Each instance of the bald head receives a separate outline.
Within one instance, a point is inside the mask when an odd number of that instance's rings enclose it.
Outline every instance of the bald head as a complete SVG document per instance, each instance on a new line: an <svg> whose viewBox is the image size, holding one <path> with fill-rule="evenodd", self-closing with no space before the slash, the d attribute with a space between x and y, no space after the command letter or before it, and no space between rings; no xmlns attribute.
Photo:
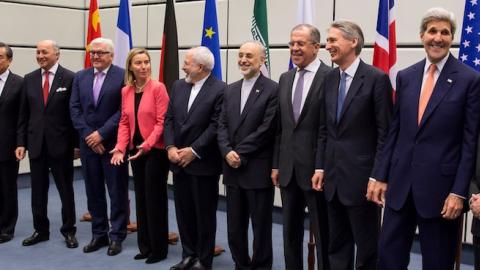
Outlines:
<svg viewBox="0 0 480 270"><path fill-rule="evenodd" d="M238 57L238 66L241 72L245 79L249 79L257 76L260 72L261 66L264 64L266 56L265 49L261 43L257 41L250 41L243 43L239 50Z"/></svg>

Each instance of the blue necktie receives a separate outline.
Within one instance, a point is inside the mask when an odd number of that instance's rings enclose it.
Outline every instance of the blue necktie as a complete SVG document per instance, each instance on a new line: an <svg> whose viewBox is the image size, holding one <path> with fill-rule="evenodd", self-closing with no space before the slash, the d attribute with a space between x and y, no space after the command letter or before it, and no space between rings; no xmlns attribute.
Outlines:
<svg viewBox="0 0 480 270"><path fill-rule="evenodd" d="M338 123L340 119L343 106L346 95L346 79L348 75L344 72L341 72L339 89L337 103L337 110L336 119L337 123Z"/></svg>
<svg viewBox="0 0 480 270"><path fill-rule="evenodd" d="M299 77L298 78L294 93L292 105L293 109L294 118L295 122L297 122L301 112L301 107L302 99L304 84L304 75L306 71L305 69L300 69L298 72Z"/></svg>

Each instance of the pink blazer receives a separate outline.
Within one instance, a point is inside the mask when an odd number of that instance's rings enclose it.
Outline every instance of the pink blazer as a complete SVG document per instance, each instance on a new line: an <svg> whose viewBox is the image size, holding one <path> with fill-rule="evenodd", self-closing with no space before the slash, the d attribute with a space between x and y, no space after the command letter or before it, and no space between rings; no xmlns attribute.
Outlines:
<svg viewBox="0 0 480 270"><path fill-rule="evenodd" d="M160 149L164 148L163 133L164 119L169 103L169 98L165 86L161 83L155 80L151 79L144 88L144 91L138 109L138 117L140 133L144 141L141 146L147 153L152 147ZM122 90L122 99L121 116L118 129L117 143L115 148L126 154L126 150L127 144L129 150L134 149L133 140L135 129L135 119L134 100L135 86L125 86Z"/></svg>

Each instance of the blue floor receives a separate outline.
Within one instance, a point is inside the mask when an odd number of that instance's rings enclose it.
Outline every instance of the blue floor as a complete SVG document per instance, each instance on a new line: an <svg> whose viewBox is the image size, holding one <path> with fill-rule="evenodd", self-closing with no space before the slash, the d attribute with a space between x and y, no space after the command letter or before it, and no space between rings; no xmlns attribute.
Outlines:
<svg viewBox="0 0 480 270"><path fill-rule="evenodd" d="M20 242L32 233L32 219L30 207L30 190L28 186L19 189L19 217L14 240L0 245L0 270L7 270L26 269L30 270L41 269L67 269L71 270L82 269L90 270L97 269L119 270L126 269L168 269L181 259L181 244L170 246L168 257L164 261L151 265L147 265L142 261L133 261L133 256L138 253L135 233L128 236L123 245L123 252L116 256L112 257L106 255L106 248L93 253L86 254L82 252L82 247L89 242L91 237L90 230L90 223L77 222L77 237L79 241L80 247L76 249L67 249L59 231L60 223L60 204L59 197L54 185L51 186L49 197L49 212L51 231L50 240L30 247L23 247ZM217 211L217 243L226 249L226 253L214 258L213 269L235 269L228 248L226 233L226 214L222 211ZM281 225L273 224L274 269L284 269L282 231ZM74 181L76 207L78 218L86 211L86 201L84 183L80 180ZM173 202L169 200L169 217L170 231L177 231ZM421 257L413 252L409 269L421 269ZM474 268L468 265L462 265L461 269L469 270ZM130 190L130 198L134 198L134 194ZM136 213L132 204L132 216Z"/></svg>

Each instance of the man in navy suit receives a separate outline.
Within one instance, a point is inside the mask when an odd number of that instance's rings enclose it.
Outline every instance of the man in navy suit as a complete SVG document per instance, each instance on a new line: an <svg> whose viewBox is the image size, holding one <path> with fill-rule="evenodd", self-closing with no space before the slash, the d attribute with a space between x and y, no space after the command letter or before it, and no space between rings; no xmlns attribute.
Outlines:
<svg viewBox="0 0 480 270"><path fill-rule="evenodd" d="M274 189L270 178L274 136L274 123L277 105L277 92L278 84L262 75L260 70L265 61L266 54L263 45L258 42L246 42L240 48L238 54L238 66L244 78L227 86L224 96L218 131L218 141L221 154L224 159L223 166L223 182L227 190L227 218L228 240L233 259L237 269L272 269L272 218ZM249 257L248 233L249 221L250 217L253 225L253 256Z"/></svg>
<svg viewBox="0 0 480 270"><path fill-rule="evenodd" d="M372 177L378 181L368 187L367 198L385 206L384 219L379 242L379 269L408 269L409 255L416 228L419 227L419 238L422 249L422 261L423 269L447 270L453 268L458 232L459 220L474 171L476 149L480 116L479 92L480 88L480 75L448 53L455 34L455 20L452 13L442 8L431 8L423 17L420 29L420 37L426 52L426 59L398 72L395 110L392 122L384 147L381 160L374 170Z"/></svg>
<svg viewBox="0 0 480 270"><path fill-rule="evenodd" d="M114 149L117 137L117 130L120 116L121 96L121 90L123 86L124 70L112 64L114 48L111 40L103 38L96 38L91 43L90 54L93 67L85 69L77 73L74 81L70 105L72 121L80 136L80 150L82 166L84 172L88 209L92 217L92 240L82 249L86 253L93 252L104 246L109 246L107 254L112 256L121 252L122 248L121 244L127 234L128 206L128 170L126 162L119 166L112 165L110 161L111 157L109 151ZM107 187L111 205L109 221L105 191L105 183Z"/></svg>
<svg viewBox="0 0 480 270"><path fill-rule="evenodd" d="M49 239L49 220L47 214L48 193L49 185L49 169L52 173L62 202L62 220L63 224L60 230L65 239L68 248L76 248L78 243L75 237L76 230L75 223L75 209L73 185L73 160L74 150L77 139L69 114L69 100L71 92L74 73L58 64L60 50L55 41L49 40L37 42L36 58L40 68L26 75L23 83L17 134L17 146L15 153L18 160L25 158L25 151L28 149L31 173L32 205L33 220L35 232L23 241L23 246L30 246Z"/></svg>
<svg viewBox="0 0 480 270"><path fill-rule="evenodd" d="M171 270L194 269L211 269L215 243L216 221L216 213L218 198L218 182L221 171L221 158L217 142L217 123L221 108L225 83L217 79L211 73L214 63L214 57L208 48L200 46L191 49L186 53L183 68L187 78L176 81L172 86L169 107L165 118L164 139L173 174L175 204L177 221L183 250L182 261L172 267Z"/></svg>

